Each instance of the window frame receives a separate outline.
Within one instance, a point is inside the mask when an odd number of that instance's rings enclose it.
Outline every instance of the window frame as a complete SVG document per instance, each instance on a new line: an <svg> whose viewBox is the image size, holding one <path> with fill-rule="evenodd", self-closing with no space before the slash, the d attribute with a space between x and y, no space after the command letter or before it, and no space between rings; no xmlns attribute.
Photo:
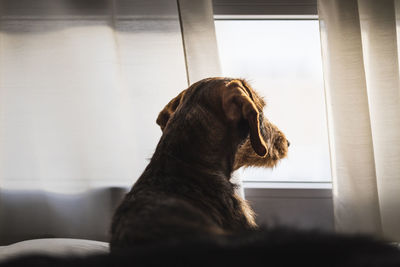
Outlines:
<svg viewBox="0 0 400 267"><path fill-rule="evenodd" d="M317 15L317 0L212 0L213 3L214 15L282 15Z"/></svg>
<svg viewBox="0 0 400 267"><path fill-rule="evenodd" d="M229 20L318 20L317 9L317 5L316 1L305 1L307 0L296 1L297 5L290 5L289 2L292 3L295 1L276 1L268 0L261 2L254 0L247 1L245 0L213 0L214 14L214 21ZM248 180L242 181L244 189L302 189L331 190L333 176L331 167L331 182L313 181L256 181ZM330 151L329 142L329 130L328 133L328 146ZM332 165L330 159L330 167Z"/></svg>

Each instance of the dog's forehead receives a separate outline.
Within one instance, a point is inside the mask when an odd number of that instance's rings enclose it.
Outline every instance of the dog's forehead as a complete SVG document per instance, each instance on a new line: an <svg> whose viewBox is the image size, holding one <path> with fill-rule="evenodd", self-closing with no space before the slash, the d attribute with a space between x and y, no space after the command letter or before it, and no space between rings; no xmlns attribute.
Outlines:
<svg viewBox="0 0 400 267"><path fill-rule="evenodd" d="M188 88L184 97L185 99L190 98L196 95L202 95L200 94L205 93L209 94L210 92L213 93L217 92L220 88L225 86L225 82L228 80L225 78L208 78L201 80L193 84Z"/></svg>
<svg viewBox="0 0 400 267"><path fill-rule="evenodd" d="M246 80L242 79L229 78L221 77L215 77L211 78L207 78L199 81L191 85L188 89L184 97L185 98L189 98L194 95L196 95L202 92L212 93L215 92L220 92L223 90L228 90L235 85L243 90L254 102L259 110L261 112L266 105L264 100L249 84Z"/></svg>
<svg viewBox="0 0 400 267"><path fill-rule="evenodd" d="M254 102L259 110L261 112L266 105L266 104L264 100L249 84L246 80L242 79L233 79L227 83L231 84L233 83L235 84L248 94L249 96Z"/></svg>

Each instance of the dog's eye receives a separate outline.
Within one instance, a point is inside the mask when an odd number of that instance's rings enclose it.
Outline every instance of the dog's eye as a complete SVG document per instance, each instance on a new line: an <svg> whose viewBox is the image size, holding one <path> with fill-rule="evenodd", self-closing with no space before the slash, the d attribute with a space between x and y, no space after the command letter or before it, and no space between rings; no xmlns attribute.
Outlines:
<svg viewBox="0 0 400 267"><path fill-rule="evenodd" d="M264 139L269 138L269 136L266 128L264 124L264 121L263 116L260 115L259 118L259 126L260 132L262 136Z"/></svg>
<svg viewBox="0 0 400 267"><path fill-rule="evenodd" d="M265 128L263 127L264 125L264 121L263 114L261 113L259 113L258 117L259 123L259 127L261 128Z"/></svg>

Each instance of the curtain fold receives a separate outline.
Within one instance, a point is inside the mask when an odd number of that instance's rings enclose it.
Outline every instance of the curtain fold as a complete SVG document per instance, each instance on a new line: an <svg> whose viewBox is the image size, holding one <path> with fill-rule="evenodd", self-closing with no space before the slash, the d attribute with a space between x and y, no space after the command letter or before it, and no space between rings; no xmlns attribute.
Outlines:
<svg viewBox="0 0 400 267"><path fill-rule="evenodd" d="M185 0L177 0L180 13L180 17L185 54L188 82L190 84L207 77L217 77L221 75L221 69L219 60L217 43L213 15L213 11L212 0L203 0L199 1Z"/></svg>
<svg viewBox="0 0 400 267"><path fill-rule="evenodd" d="M320 0L318 2L325 84L332 164L335 222L336 230L348 232L363 232L370 233L393 240L400 240L400 95L398 58L397 27L394 0L377 1L369 0Z"/></svg>

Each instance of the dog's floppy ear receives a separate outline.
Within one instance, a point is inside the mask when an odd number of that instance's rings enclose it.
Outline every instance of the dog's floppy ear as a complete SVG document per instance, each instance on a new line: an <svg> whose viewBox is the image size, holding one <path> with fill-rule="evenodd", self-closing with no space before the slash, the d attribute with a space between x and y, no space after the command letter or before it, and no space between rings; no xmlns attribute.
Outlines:
<svg viewBox="0 0 400 267"><path fill-rule="evenodd" d="M261 134L260 129L260 123L259 112L254 102L250 97L249 93L245 90L240 82L234 80L229 83L223 91L222 96L222 103L223 109L228 120L235 121L239 121L242 117L247 121L249 125L250 137L251 144L254 150L259 156L264 157L267 153L267 146Z"/></svg>
<svg viewBox="0 0 400 267"><path fill-rule="evenodd" d="M177 96L170 101L159 114L157 118L156 122L160 127L162 131L163 131L167 123L172 115L176 110L181 102L181 101L183 97L186 92L186 90L184 90Z"/></svg>

